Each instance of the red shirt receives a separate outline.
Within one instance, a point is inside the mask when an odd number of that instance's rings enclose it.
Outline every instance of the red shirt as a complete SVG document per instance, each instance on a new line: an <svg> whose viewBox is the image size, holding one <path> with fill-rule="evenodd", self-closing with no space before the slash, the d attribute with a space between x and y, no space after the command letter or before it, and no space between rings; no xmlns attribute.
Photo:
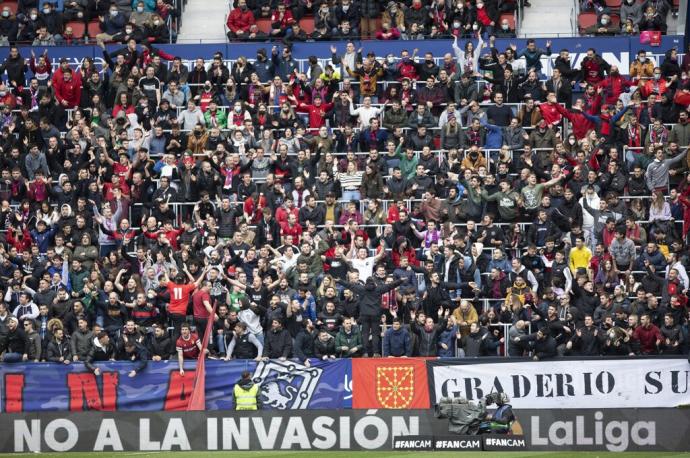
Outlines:
<svg viewBox="0 0 690 458"><path fill-rule="evenodd" d="M550 125L556 124L560 122L562 118L561 114L556 107L557 104L556 105L548 102L539 104L539 109L545 122Z"/></svg>
<svg viewBox="0 0 690 458"><path fill-rule="evenodd" d="M318 129L325 125L325 118L327 114L333 107L333 103L323 103L319 106L313 105L301 104L297 107L297 111L301 112L305 112L309 114L309 129Z"/></svg>
<svg viewBox="0 0 690 458"><path fill-rule="evenodd" d="M211 301L209 292L198 290L192 295L193 309L193 314L195 318L202 319L208 319L210 315L204 304L206 300L210 305Z"/></svg>
<svg viewBox="0 0 690 458"><path fill-rule="evenodd" d="M170 295L170 300L168 308L169 313L177 315L186 315L190 294L195 290L196 286L193 284L177 284L169 282L167 286L167 289Z"/></svg>
<svg viewBox="0 0 690 458"><path fill-rule="evenodd" d="M198 358L199 354L199 349L197 343L199 340L197 334L191 333L189 339L185 340L181 335L176 342L176 347L177 351L182 350L183 358L186 359L194 359Z"/></svg>

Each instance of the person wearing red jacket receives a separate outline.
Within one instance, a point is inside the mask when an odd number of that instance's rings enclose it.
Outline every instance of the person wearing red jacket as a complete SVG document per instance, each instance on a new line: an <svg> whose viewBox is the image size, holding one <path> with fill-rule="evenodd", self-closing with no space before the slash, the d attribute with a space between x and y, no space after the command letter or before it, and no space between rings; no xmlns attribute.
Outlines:
<svg viewBox="0 0 690 458"><path fill-rule="evenodd" d="M583 140L587 135L589 131L595 129L596 125L584 116L583 112L585 111L583 107L584 103L582 99L577 99L575 104L571 110L568 110L559 104L556 105L556 110L572 124L572 130L577 140Z"/></svg>
<svg viewBox="0 0 690 458"><path fill-rule="evenodd" d="M325 125L327 113L333 109L334 105L333 103L323 103L321 96L319 94L315 94L312 104L298 103L296 111L310 114L309 115L309 128L314 131Z"/></svg>
<svg viewBox="0 0 690 458"><path fill-rule="evenodd" d="M77 108L80 102L82 86L81 79L77 76L73 76L73 71L69 68L65 70L64 69L62 79L57 80L54 87L56 99L64 108Z"/></svg>
<svg viewBox="0 0 690 458"><path fill-rule="evenodd" d="M419 49L415 48L411 57L410 58L408 50L403 50L401 54L401 59L397 66L398 75L398 80L401 81L406 78L410 80L416 81L419 77L418 72L418 66L415 62L415 57Z"/></svg>
<svg viewBox="0 0 690 458"><path fill-rule="evenodd" d="M586 56L583 60L580 66L581 70L580 80L582 80L581 85L591 84L592 85L596 85L604 79L604 75L609 72L610 66L602 57L598 55L594 49L591 48L586 51Z"/></svg>
<svg viewBox="0 0 690 458"><path fill-rule="evenodd" d="M284 3L279 3L277 10L274 11L270 18L271 24L271 29L270 33L271 37L288 36L292 34L292 27L296 22L290 10L287 10Z"/></svg>
<svg viewBox="0 0 690 458"><path fill-rule="evenodd" d="M239 0L238 3L237 8L233 9L230 13L227 20L227 27L229 30L227 34L229 40L238 39L242 39L248 35L250 27L256 22L253 13L248 8L245 0Z"/></svg>
<svg viewBox="0 0 690 458"><path fill-rule="evenodd" d="M605 98L606 104L615 104L618 99L623 92L627 91L628 88L637 84L620 75L619 71L617 66L611 66L609 76L605 78L597 84L597 88L603 88L606 94Z"/></svg>
<svg viewBox="0 0 690 458"><path fill-rule="evenodd" d="M550 126L558 124L562 119L562 114L558 111L557 106L558 106L556 94L553 92L549 92L547 95L546 102L539 104L539 109L541 113L543 120Z"/></svg>
<svg viewBox="0 0 690 458"><path fill-rule="evenodd" d="M13 226L10 226L6 233L6 241L9 246L15 247L18 253L25 251L29 251L31 247L32 243L31 235L27 227L23 228L22 232L18 232Z"/></svg>
<svg viewBox="0 0 690 458"><path fill-rule="evenodd" d="M658 346L662 343L663 338L659 329L656 325L652 324L649 314L645 313L640 316L640 325L633 331L632 336L633 339L639 342L641 354L654 354L658 353Z"/></svg>
<svg viewBox="0 0 690 458"><path fill-rule="evenodd" d="M641 94L644 98L648 98L650 94L656 94L661 95L665 93L669 90L671 85L678 76L674 75L668 81L662 77L661 69L657 67L654 70L654 75L652 79L643 80L641 79L638 86Z"/></svg>

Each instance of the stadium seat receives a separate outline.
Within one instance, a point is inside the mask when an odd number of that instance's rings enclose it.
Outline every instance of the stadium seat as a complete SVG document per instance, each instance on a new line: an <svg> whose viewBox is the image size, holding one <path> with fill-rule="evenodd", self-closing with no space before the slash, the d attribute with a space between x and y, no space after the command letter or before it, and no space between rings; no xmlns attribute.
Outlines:
<svg viewBox="0 0 690 458"><path fill-rule="evenodd" d="M86 27L84 23L85 22L77 21L70 21L65 24L65 27L71 27L73 31L73 38L75 39L79 39L83 38L86 31Z"/></svg>
<svg viewBox="0 0 690 458"><path fill-rule="evenodd" d="M597 18L595 12L585 12L580 14L578 17L578 27L581 34L587 29L592 26L596 24Z"/></svg>
<svg viewBox="0 0 690 458"><path fill-rule="evenodd" d="M314 29L314 21L313 17L309 18L303 18L300 22L300 26L303 31L307 34L309 34L313 33Z"/></svg>
<svg viewBox="0 0 690 458"><path fill-rule="evenodd" d="M620 16L617 14L611 14L611 23L618 28L620 27Z"/></svg>
<svg viewBox="0 0 690 458"><path fill-rule="evenodd" d="M513 13L505 13L501 15L499 19L499 23L501 23L504 19L508 20L511 30L515 30L515 17Z"/></svg>
<svg viewBox="0 0 690 458"><path fill-rule="evenodd" d="M269 18L259 18L256 22L256 24L260 31L266 33L270 33L271 29L271 22Z"/></svg>
<svg viewBox="0 0 690 458"><path fill-rule="evenodd" d="M101 30L98 21L90 21L88 25L87 30L88 36L92 38L95 38L97 34L101 33Z"/></svg>
<svg viewBox="0 0 690 458"><path fill-rule="evenodd" d="M621 0L605 0L605 3L608 8L616 10L620 9L621 3L622 3Z"/></svg>

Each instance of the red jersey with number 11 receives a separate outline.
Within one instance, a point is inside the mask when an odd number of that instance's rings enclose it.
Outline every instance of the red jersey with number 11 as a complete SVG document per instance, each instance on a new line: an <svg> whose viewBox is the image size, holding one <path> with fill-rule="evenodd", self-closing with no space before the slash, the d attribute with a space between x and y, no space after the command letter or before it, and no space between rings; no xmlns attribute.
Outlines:
<svg viewBox="0 0 690 458"><path fill-rule="evenodd" d="M170 296L170 300L168 308L169 313L177 315L186 315L190 295L196 288L195 284L177 284L170 282L166 285Z"/></svg>

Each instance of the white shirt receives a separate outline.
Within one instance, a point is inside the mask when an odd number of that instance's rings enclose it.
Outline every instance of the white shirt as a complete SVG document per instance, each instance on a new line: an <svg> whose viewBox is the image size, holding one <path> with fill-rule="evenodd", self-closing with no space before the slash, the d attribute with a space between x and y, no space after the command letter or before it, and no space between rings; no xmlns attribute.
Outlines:
<svg viewBox="0 0 690 458"><path fill-rule="evenodd" d="M380 108L371 106L369 107L361 106L354 110L354 106L350 103L350 116L358 116L358 121L360 129L365 129L369 127L371 119L377 117L381 112Z"/></svg>
<svg viewBox="0 0 690 458"><path fill-rule="evenodd" d="M368 257L364 259L356 258L351 260L352 267L359 272L359 280L364 281L373 275L373 269L375 262L375 257Z"/></svg>

